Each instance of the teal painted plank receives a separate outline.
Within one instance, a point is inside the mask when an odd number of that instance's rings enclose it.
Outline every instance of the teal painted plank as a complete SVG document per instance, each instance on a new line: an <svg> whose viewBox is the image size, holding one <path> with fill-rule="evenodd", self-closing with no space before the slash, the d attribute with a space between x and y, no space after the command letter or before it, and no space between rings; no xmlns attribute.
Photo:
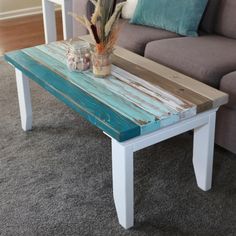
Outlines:
<svg viewBox="0 0 236 236"><path fill-rule="evenodd" d="M59 43L55 44L57 43L51 43L47 45L41 45L34 47L36 48L45 52L45 53L47 52L48 54L53 56L53 58L57 58L57 60L58 60L65 64L67 63L66 56L66 51L68 50L64 49L63 49L57 46L57 45L61 45Z"/></svg>
<svg viewBox="0 0 236 236"><path fill-rule="evenodd" d="M134 103L138 106L150 113L160 120L171 117L170 116L171 113L174 116L179 116L179 113L175 110L162 104L162 103L153 97L148 95L129 85L120 80L114 76L110 76L110 78L105 80L99 79L99 80L93 76L91 72L84 72L85 75L89 76L93 83L98 86L102 86L116 94L121 96L132 103ZM65 55L66 51L57 46L63 43L53 43L53 44L37 46L37 48L45 53L59 62L66 64L66 59ZM31 51L33 49L28 49ZM175 119L178 120L178 118Z"/></svg>
<svg viewBox="0 0 236 236"><path fill-rule="evenodd" d="M53 93L57 93L57 97L65 95L73 96L75 95L70 93L60 84L65 83L84 92L87 96L106 107L109 110L126 119L139 129L139 135L145 134L175 123L182 119L194 115L196 111L196 107L191 106L193 105L170 94L166 91L156 86L147 83L138 77L134 77L121 70L115 70L114 72L115 76L104 79L95 78L91 72L85 72L81 73L71 72L67 69L66 62L66 54L68 42L64 41L60 42L56 42L46 45L42 45L22 50L23 53L29 55L28 59L41 66L47 68L51 73L60 78L60 82L53 90L62 89ZM42 80L47 85L43 85L50 87L52 83L56 84L58 82L47 78L51 81ZM108 121L111 130L114 128L116 134L121 131L112 126L116 124L114 121L111 125ZM76 106L76 98L74 97L71 102ZM129 129L123 131L123 136L127 135ZM80 110L88 108L82 106L80 106ZM103 129L106 132L115 138L112 134ZM60 98L67 104L65 99ZM98 122L92 121L93 125ZM69 106L76 110L71 104ZM121 141L120 137L115 139ZM123 139L123 141L128 139L127 137ZM43 80L39 76L38 79ZM129 134L134 138L133 134ZM96 114L96 109L93 110ZM92 116L97 115L93 113ZM90 118L83 115L88 119ZM66 100L71 100L70 98Z"/></svg>
<svg viewBox="0 0 236 236"><path fill-rule="evenodd" d="M101 83L103 82L106 87L110 90L123 96L128 100L150 113L155 115L160 121L160 127L164 127L172 123L182 119L188 118L196 114L196 105L192 104L188 101L179 98L167 91L161 88L156 85L155 86L149 83L118 68L114 67L113 72L116 78L113 77L109 80L102 80ZM37 47L52 57L64 63L66 63L65 55L68 47L68 41L62 41L60 42L55 42L48 45L42 45ZM117 86L113 86L115 82ZM92 75L91 77L93 80L94 78ZM109 83L112 81L113 84ZM96 82L98 80L95 78Z"/></svg>
<svg viewBox="0 0 236 236"><path fill-rule="evenodd" d="M129 139L140 135L140 127L133 122L109 107L92 97L87 93L76 86L70 82L61 77L61 75L55 73L50 69L35 61L30 57L24 53L20 51L16 51L5 54L5 59L15 66L17 68L22 71L25 75L36 82L67 105L79 113L85 118L93 124L107 133L114 138L119 141L124 141Z"/></svg>
<svg viewBox="0 0 236 236"><path fill-rule="evenodd" d="M106 79L91 78L91 73L85 73L85 74L73 72L68 71L66 65L58 60L56 61L57 55L54 51L54 59L41 51L36 48L31 48L22 50L35 60L39 61L45 65L49 66L52 70L71 82L91 95L100 101L104 103L116 111L134 122L141 127L141 134L147 133L160 128L160 121L157 117L145 110L132 103L126 99L121 95L115 93L105 85L110 81L111 78L116 79L113 77ZM169 116L169 121L175 119L174 115L173 117ZM178 119L178 116L175 117Z"/></svg>
<svg viewBox="0 0 236 236"><path fill-rule="evenodd" d="M117 67L113 65L113 72L112 70L113 75L123 82L127 83L130 86L135 88L136 90L140 90L143 94L147 93L150 97L154 97L161 102L157 103L159 108L170 109L170 114L174 110L173 114L178 113L181 119L190 118L188 117L196 115L196 105L182 98L177 95L170 92L162 88L155 84L155 85L152 84ZM68 47L69 41L61 41L59 42L55 42L49 45L53 47L53 50L59 54L63 57ZM43 45L46 49L48 45ZM163 119L166 118L164 113ZM162 119L162 116L159 118Z"/></svg>
<svg viewBox="0 0 236 236"><path fill-rule="evenodd" d="M160 127L164 127L171 124L175 123L180 120L180 113L170 107L166 106L156 98L154 96L150 96L113 76L108 79L99 79L94 77L91 72L86 72L85 75L89 76L89 79L84 76L83 79L78 79L78 75L74 78L73 74L70 76L72 80L75 79L74 82L79 86L81 86L81 83L85 84L85 88L88 89L86 85L86 80L88 80L87 83L91 83L97 87L95 88L103 87L101 91L96 90L98 93L97 95L104 101L104 93L102 91L109 91L125 100L134 105L141 108L141 110L154 115L155 117L148 124L148 129L147 126L142 126L141 133L146 133L154 130ZM53 64L56 60L59 66L59 71L61 68L61 63L66 63L65 55L66 51L57 46L62 44L57 42L47 45L39 46L36 48L53 58ZM34 49L27 49L28 53L39 60L45 57L45 55L38 52ZM112 104L111 96L109 96L108 100L111 106L115 104ZM129 116L131 112L130 107L128 107ZM119 112L121 110L120 106L117 106ZM156 127L157 119L159 124ZM65 73L69 71L65 68ZM126 116L128 114L121 113ZM154 126L150 124L154 122ZM114 103L117 103L116 98ZM133 116L137 118L137 115ZM47 59L50 61L50 58Z"/></svg>

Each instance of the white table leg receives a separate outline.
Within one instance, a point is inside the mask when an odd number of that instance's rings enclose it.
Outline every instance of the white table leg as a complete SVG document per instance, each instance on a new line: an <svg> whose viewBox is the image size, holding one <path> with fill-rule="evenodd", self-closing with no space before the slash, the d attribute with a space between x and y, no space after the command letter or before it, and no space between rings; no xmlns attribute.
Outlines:
<svg viewBox="0 0 236 236"><path fill-rule="evenodd" d="M55 12L55 7L54 3L49 1L50 0L42 0L43 17L44 21L44 30L46 43L48 43L56 41L57 37L56 29Z"/></svg>
<svg viewBox="0 0 236 236"><path fill-rule="evenodd" d="M194 139L193 158L193 162L195 174L199 188L205 191L209 190L211 188L212 182L213 157L214 151L214 146L215 126L216 112L214 112L208 115L208 123L200 127L194 129Z"/></svg>
<svg viewBox="0 0 236 236"><path fill-rule="evenodd" d="M112 164L113 186L113 195L119 222L125 229L132 227L134 223L133 196L134 198L133 187L133 151L132 147L123 147L120 143L113 139L112 140Z"/></svg>
<svg viewBox="0 0 236 236"><path fill-rule="evenodd" d="M73 19L69 14L68 16L68 12L72 12L73 11L72 9L73 1L71 0L63 0L62 3L62 14L63 30L64 40L65 40L69 39L73 37Z"/></svg>
<svg viewBox="0 0 236 236"><path fill-rule="evenodd" d="M15 70L16 74L16 78L18 95L19 104L20 110L21 122L22 128L24 131L31 130L32 128L32 115L31 98L30 93L29 82L28 78L24 75L23 74L20 70L16 69Z"/></svg>

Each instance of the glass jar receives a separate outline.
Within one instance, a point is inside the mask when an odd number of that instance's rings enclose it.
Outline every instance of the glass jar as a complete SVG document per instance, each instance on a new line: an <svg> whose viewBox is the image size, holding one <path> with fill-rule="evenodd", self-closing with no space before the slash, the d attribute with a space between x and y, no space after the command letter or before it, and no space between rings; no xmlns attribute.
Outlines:
<svg viewBox="0 0 236 236"><path fill-rule="evenodd" d="M97 77L105 77L111 74L111 68L112 62L111 57L112 53L109 53L99 54L95 52L92 52L92 62L93 74Z"/></svg>
<svg viewBox="0 0 236 236"><path fill-rule="evenodd" d="M88 42L82 41L71 41L68 47L67 54L67 66L70 71L75 71L79 72L87 70L90 68L90 45Z"/></svg>

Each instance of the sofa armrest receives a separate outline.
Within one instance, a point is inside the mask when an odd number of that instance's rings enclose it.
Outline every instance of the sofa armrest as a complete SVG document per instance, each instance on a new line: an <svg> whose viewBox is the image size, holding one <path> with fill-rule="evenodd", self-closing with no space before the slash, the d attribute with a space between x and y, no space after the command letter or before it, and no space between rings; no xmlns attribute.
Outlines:
<svg viewBox="0 0 236 236"><path fill-rule="evenodd" d="M224 92L229 94L229 101L226 105L228 108L236 110L236 71L234 72L232 72L226 75L221 79L220 86L220 90Z"/></svg>

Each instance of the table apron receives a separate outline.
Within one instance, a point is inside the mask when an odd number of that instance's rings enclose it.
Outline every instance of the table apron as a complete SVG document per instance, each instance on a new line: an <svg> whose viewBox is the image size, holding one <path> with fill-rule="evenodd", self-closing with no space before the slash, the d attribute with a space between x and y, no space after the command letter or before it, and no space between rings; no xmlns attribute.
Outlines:
<svg viewBox="0 0 236 236"><path fill-rule="evenodd" d="M209 119L209 115L214 114L218 109L219 108L215 108L208 111L199 114L191 118L186 119L179 122L170 126L163 128L151 133L137 137L134 138L127 141L121 142L115 141L125 148L128 147L132 148L133 152L135 152L142 149L173 137L193 129L203 126L208 123ZM113 139L113 138L106 133L104 132L107 136Z"/></svg>

